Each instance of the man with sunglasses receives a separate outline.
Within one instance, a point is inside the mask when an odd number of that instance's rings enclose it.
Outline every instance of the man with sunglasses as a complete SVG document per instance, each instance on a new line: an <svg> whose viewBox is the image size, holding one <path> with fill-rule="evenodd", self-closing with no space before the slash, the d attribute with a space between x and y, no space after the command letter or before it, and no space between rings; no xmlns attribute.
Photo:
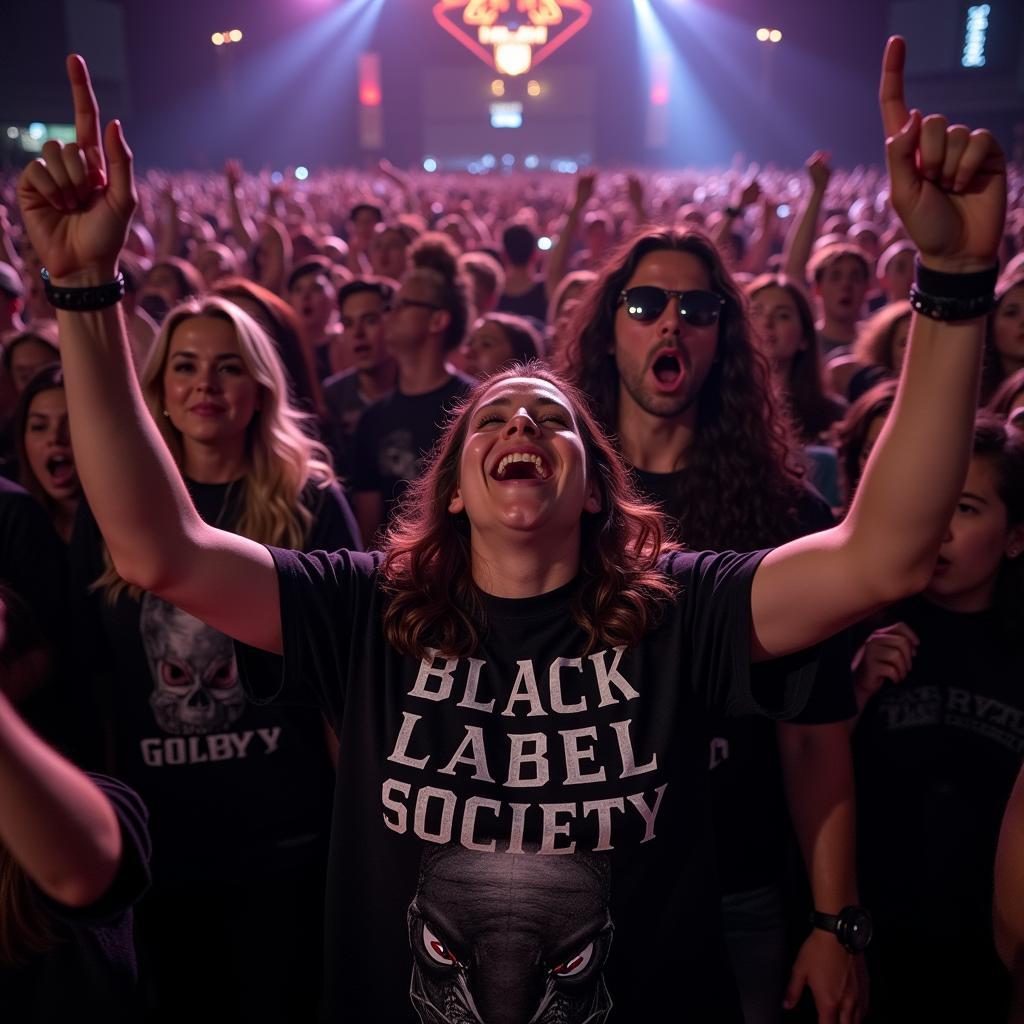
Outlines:
<svg viewBox="0 0 1024 1024"><path fill-rule="evenodd" d="M663 505L681 541L693 549L748 550L775 545L833 525L828 507L802 480L796 442L774 398L768 362L756 348L740 292L711 241L698 231L646 230L604 268L564 352L563 370L593 401L604 428L616 437L640 491ZM748 1024L768 1024L780 1019L783 1000L795 1004L805 986L810 987L821 1020L840 1010L860 1012L866 1003L866 981L859 966L832 933L812 928L793 964L787 949L783 881L788 839L787 810L801 844L816 910L833 915L858 903L854 867L853 790L846 719L855 714L847 646L842 637L826 645L813 695L798 719L776 726L766 719L721 719L710 722L709 755L716 844L726 937Z"/></svg>
<svg viewBox="0 0 1024 1024"><path fill-rule="evenodd" d="M352 489L354 510L364 542L369 545L379 530L387 526L396 503L409 482L420 475L424 459L438 440L449 410L466 394L473 383L472 379L450 371L445 359L461 344L471 318L470 289L459 266L453 243L446 236L435 233L422 236L410 249L410 269L404 276L383 322L385 340L398 367L395 392L369 406L361 416L355 433Z"/></svg>

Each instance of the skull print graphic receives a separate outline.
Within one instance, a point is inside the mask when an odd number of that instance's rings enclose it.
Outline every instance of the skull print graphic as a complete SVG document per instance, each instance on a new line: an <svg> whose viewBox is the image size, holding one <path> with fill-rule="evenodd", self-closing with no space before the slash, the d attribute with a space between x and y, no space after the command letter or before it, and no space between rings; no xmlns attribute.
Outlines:
<svg viewBox="0 0 1024 1024"><path fill-rule="evenodd" d="M149 701L157 723L165 733L175 735L199 735L226 730L241 716L246 704L230 638L209 627L185 612L147 593L143 596L140 619L140 629L154 687Z"/></svg>

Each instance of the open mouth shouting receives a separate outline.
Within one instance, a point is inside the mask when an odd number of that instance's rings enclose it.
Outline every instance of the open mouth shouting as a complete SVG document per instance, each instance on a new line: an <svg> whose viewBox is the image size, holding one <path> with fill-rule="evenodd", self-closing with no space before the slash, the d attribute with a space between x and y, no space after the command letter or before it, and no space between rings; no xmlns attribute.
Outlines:
<svg viewBox="0 0 1024 1024"><path fill-rule="evenodd" d="M534 482L547 480L552 474L550 465L542 453L532 449L521 449L505 453L492 468L490 474L493 479L503 482L510 481L521 481Z"/></svg>
<svg viewBox="0 0 1024 1024"><path fill-rule="evenodd" d="M63 490L77 487L77 477L74 462L69 455L56 453L47 458L45 466L48 481L54 490Z"/></svg>
<svg viewBox="0 0 1024 1024"><path fill-rule="evenodd" d="M651 367L651 371L656 389L666 393L675 391L686 377L686 369L682 355L677 349L666 349L657 354Z"/></svg>

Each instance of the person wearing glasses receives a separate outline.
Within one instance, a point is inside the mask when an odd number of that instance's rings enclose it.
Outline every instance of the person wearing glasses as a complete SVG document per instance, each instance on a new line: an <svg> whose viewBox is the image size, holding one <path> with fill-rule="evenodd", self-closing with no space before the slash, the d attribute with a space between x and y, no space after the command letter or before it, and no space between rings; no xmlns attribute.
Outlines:
<svg viewBox="0 0 1024 1024"><path fill-rule="evenodd" d="M593 401L604 430L617 436L640 491L663 507L678 539L692 550L751 550L776 545L834 525L827 503L801 480L798 440L772 388L770 364L757 346L742 294L713 243L697 228L646 230L608 262L577 315L576 329L562 355L564 371ZM780 1019L784 995L794 1004L807 983L823 1015L844 1001L848 1010L863 1003L856 964L832 935L812 928L791 973L787 948L784 879L788 845L787 806L803 851L817 911L832 914L858 903L854 868L853 787L847 719L855 714L847 646L838 638L824 649L811 699L795 721L774 723L763 717L713 716L710 723L711 796L726 937L748 1024L766 1024Z"/></svg>
<svg viewBox="0 0 1024 1024"><path fill-rule="evenodd" d="M472 321L469 283L460 268L454 244L443 234L433 233L422 236L410 247L410 267L383 318L384 338L398 367L394 392L367 407L360 417L355 434L351 487L353 506L362 535L368 544L390 520L396 504L409 483L421 475L425 458L436 443L451 407L468 392L473 379L451 371L445 360L459 348Z"/></svg>
<svg viewBox="0 0 1024 1024"><path fill-rule="evenodd" d="M885 50L881 92L893 206L920 249L915 318L899 396L845 521L830 530L749 555L683 553L665 544L660 512L639 497L579 391L549 371L527 365L482 381L451 422L381 553L298 552L269 547L202 523L142 401L118 310L118 258L136 202L130 155L119 122L108 124L101 148L98 110L82 58L69 58L78 144L48 142L17 188L26 228L50 275L49 298L58 308L72 432L83 486L121 575L236 639L251 691L264 699L316 707L328 717L340 740L326 915L327 982L321 1020L613 1022L653 1020L736 1021L740 1014L722 950L707 798L707 713L793 714L802 706L816 669L817 644L878 608L919 590L930 577L968 462L986 309L991 305L1006 202L1006 162L993 137L908 111L903 96L904 42L896 36ZM652 325L632 318L615 293L614 319L636 373L648 362L659 403L699 359L708 372L716 357L712 302L702 302L699 352L660 362L665 346L640 354ZM863 946L863 925L844 911L818 921L850 947ZM711 291L709 279L645 281L671 291ZM428 303L428 289L407 279L403 298ZM665 304L678 317L695 303L675 294Z"/></svg>

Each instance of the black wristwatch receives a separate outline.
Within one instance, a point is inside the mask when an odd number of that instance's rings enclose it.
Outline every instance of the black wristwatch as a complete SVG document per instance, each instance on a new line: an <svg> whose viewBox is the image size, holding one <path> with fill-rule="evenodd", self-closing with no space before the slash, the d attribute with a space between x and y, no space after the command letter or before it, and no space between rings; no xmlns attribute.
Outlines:
<svg viewBox="0 0 1024 1024"><path fill-rule="evenodd" d="M828 914L815 911L810 915L810 922L814 927L834 934L839 942L849 953L856 954L864 952L870 943L873 932L873 922L870 912L863 907L852 905L843 908L837 915Z"/></svg>

